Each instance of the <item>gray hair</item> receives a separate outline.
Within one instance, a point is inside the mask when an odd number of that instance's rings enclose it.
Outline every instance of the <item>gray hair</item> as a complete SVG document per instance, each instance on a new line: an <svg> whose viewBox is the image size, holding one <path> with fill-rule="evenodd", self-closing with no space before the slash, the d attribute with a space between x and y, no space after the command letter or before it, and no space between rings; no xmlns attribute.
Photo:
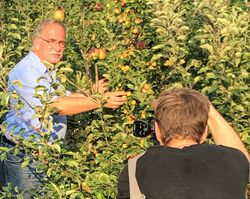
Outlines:
<svg viewBox="0 0 250 199"><path fill-rule="evenodd" d="M58 24L63 27L65 32L66 32L66 28L65 24L61 21L56 19L45 19L45 20L39 23L35 29L33 33L33 37L32 37L34 41L34 38L42 36L41 35L43 30L47 25L52 24Z"/></svg>

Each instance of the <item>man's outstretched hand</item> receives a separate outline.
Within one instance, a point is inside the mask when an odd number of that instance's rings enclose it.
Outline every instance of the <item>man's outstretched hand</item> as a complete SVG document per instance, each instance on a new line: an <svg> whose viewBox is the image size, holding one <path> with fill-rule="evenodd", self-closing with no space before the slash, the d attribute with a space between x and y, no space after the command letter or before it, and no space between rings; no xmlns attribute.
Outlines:
<svg viewBox="0 0 250 199"><path fill-rule="evenodd" d="M120 107L122 105L127 101L126 94L126 92L124 91L118 91L114 92L108 92L104 93L104 95L106 99L106 104L105 102L104 107L109 108L115 109Z"/></svg>

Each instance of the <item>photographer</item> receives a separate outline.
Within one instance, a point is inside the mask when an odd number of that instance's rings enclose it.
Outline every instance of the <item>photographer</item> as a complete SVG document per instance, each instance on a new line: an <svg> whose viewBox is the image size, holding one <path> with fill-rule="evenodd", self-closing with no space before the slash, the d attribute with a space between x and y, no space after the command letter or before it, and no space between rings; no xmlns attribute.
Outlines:
<svg viewBox="0 0 250 199"><path fill-rule="evenodd" d="M170 91L165 91L154 101L153 105L156 119L155 124L155 131L156 137L160 144L149 148L144 154L141 154L129 160L129 164L124 168L119 177L117 199L139 198L156 199L164 199L168 198L173 199L237 199L243 199L244 197L249 175L249 156L247 151L236 132L215 109L211 104L206 96L194 90L186 88L183 88ZM209 128L214 138L215 144L203 144L207 136L208 128ZM139 195L133 196L136 183L132 185L133 182L138 182L138 187ZM135 174L131 174L130 165L136 164ZM133 175L136 180L132 180Z"/></svg>

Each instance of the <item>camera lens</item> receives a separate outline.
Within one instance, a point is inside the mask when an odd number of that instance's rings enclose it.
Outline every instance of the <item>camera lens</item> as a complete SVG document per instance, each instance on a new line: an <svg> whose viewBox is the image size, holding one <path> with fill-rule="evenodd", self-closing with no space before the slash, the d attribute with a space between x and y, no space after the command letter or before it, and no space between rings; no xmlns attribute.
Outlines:
<svg viewBox="0 0 250 199"><path fill-rule="evenodd" d="M133 128L133 132L134 136L139 137L145 137L152 133L153 131L152 124L151 124L148 122L140 120L136 120L134 123Z"/></svg>

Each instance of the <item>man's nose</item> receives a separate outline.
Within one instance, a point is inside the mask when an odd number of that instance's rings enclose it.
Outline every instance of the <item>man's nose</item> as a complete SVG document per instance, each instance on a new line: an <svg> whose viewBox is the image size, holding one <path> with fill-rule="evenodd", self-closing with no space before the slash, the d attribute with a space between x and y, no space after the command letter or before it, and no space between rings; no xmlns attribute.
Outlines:
<svg viewBox="0 0 250 199"><path fill-rule="evenodd" d="M59 52L63 50L63 48L58 41L56 44L55 42L54 49Z"/></svg>

